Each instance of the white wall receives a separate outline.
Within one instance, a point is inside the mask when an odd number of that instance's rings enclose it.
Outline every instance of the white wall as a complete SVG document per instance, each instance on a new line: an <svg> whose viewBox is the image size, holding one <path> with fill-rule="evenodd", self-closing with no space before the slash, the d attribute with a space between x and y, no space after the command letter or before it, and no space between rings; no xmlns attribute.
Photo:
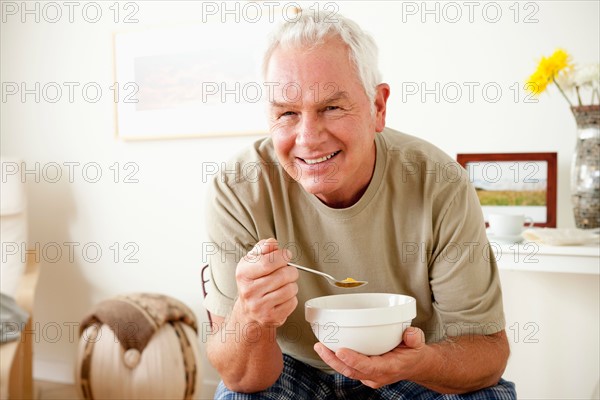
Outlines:
<svg viewBox="0 0 600 400"><path fill-rule="evenodd" d="M114 137L114 103L108 94L113 78L112 33L118 31L201 21L202 6L197 2L137 2L136 24L114 23L110 3L102 3L103 17L95 25L84 20L78 7L70 24L66 6L61 6L64 16L55 24L26 14L26 23L21 21L21 12L13 16L4 12L1 27L1 60L2 82L32 85L53 82L97 82L106 92L98 103L86 102L77 91L74 103L65 96L55 104L42 98L38 104L30 94L23 103L18 95L3 98L1 106L1 154L21 156L30 169L37 163L50 175L52 163L61 164L63 176L56 184L42 174L38 183L33 173L26 176L30 211L31 246L47 247L36 303L36 378L72 381L76 344L67 327L78 322L92 305L115 294L137 291L155 291L172 295L186 302L205 321L200 286L201 249L204 241L203 210L206 184L201 177L202 163L223 161L257 137L203 138L166 141L124 142ZM338 3L341 12L358 21L378 40L384 79L392 85L388 125L432 141L453 156L460 152L558 152L558 227L572 227L568 183L575 124L566 104L553 87L536 103L526 103L522 84L535 67L537 59L562 45L580 63L599 61L599 3L590 1L542 1L517 4L520 13L516 24L513 2L477 3L470 23L466 2L427 4L428 10L438 6L440 21L430 14L421 15L422 2L354 2ZM512 273L509 278L503 273L508 321L531 321L554 328L533 354L550 354L547 365L539 366L530 358L513 356L506 375L517 382L522 398L583 398L592 395L599 364L587 365L576 359L551 358L554 347L565 345L565 335L576 335L598 359L597 313L590 333L581 325L569 328L567 320L586 321L589 316L585 303L591 299L598 311L598 277L568 277L558 274ZM566 284L570 293L589 293L577 299L567 315L559 316L565 327L551 323L557 317L542 303L528 315L512 298L527 288L530 297L551 298ZM455 82L465 89L462 99L455 103L428 94L423 102L418 94L402 99L403 82L425 83L429 89ZM138 183L114 182L114 163L119 161L122 174L126 162L136 163ZM80 166L96 161L104 174L98 183L87 183ZM87 262L81 251L86 242L103 249L99 262ZM489 82L503 91L497 102L487 101L480 89ZM218 376L205 365L206 396ZM81 162L70 183L65 162ZM465 82L478 82L472 103L469 99ZM71 261L64 242L79 242ZM64 253L53 263L52 243L57 243ZM138 250L134 257L139 263L126 263L124 258L133 248ZM582 369L591 371L582 382L574 379ZM524 18L532 11L537 22L524 24ZM457 9L463 13L461 21L450 23ZM491 23L497 8L503 12L499 22ZM115 241L121 249L116 261L114 246ZM418 7L416 16L405 12ZM135 247L123 248L130 241Z"/></svg>

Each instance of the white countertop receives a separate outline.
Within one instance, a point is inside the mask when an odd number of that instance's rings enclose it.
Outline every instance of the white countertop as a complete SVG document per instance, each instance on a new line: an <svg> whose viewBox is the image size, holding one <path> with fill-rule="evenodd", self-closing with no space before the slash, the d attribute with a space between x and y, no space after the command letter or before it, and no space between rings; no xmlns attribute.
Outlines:
<svg viewBox="0 0 600 400"><path fill-rule="evenodd" d="M575 246L552 246L540 244L533 242L526 242L518 244L501 244L490 242L496 255L496 259L500 270L551 272L569 273L590 274L600 275L600 248L599 244Z"/></svg>

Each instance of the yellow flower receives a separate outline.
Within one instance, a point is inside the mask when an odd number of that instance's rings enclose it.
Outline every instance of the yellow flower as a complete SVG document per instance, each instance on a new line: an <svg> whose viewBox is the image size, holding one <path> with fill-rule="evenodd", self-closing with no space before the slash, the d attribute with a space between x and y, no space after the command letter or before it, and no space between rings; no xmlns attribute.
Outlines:
<svg viewBox="0 0 600 400"><path fill-rule="evenodd" d="M570 55L565 51L561 49L557 49L550 57L542 57L539 63L536 71L532 74L527 82L527 89L536 95L541 94L547 87L552 82L556 83L555 79L562 70L573 67L570 63Z"/></svg>

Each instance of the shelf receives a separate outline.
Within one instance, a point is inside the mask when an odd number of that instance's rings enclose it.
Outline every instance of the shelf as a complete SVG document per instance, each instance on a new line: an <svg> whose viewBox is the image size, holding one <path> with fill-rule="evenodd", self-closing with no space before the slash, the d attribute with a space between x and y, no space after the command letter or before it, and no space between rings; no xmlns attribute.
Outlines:
<svg viewBox="0 0 600 400"><path fill-rule="evenodd" d="M492 244L495 252L499 270L518 271L529 271L586 274L600 275L600 246L596 245L570 246L554 246L542 245L530 242L520 244L504 245Z"/></svg>

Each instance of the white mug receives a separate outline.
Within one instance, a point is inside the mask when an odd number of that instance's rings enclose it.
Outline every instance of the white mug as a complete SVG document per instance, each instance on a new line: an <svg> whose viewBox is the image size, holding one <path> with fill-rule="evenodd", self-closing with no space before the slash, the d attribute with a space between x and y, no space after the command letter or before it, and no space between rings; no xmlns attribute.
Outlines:
<svg viewBox="0 0 600 400"><path fill-rule="evenodd" d="M488 222L492 232L494 235L503 236L511 236L520 235L524 230L524 229L532 227L534 223L532 218L522 215L494 214L490 214L488 217Z"/></svg>

